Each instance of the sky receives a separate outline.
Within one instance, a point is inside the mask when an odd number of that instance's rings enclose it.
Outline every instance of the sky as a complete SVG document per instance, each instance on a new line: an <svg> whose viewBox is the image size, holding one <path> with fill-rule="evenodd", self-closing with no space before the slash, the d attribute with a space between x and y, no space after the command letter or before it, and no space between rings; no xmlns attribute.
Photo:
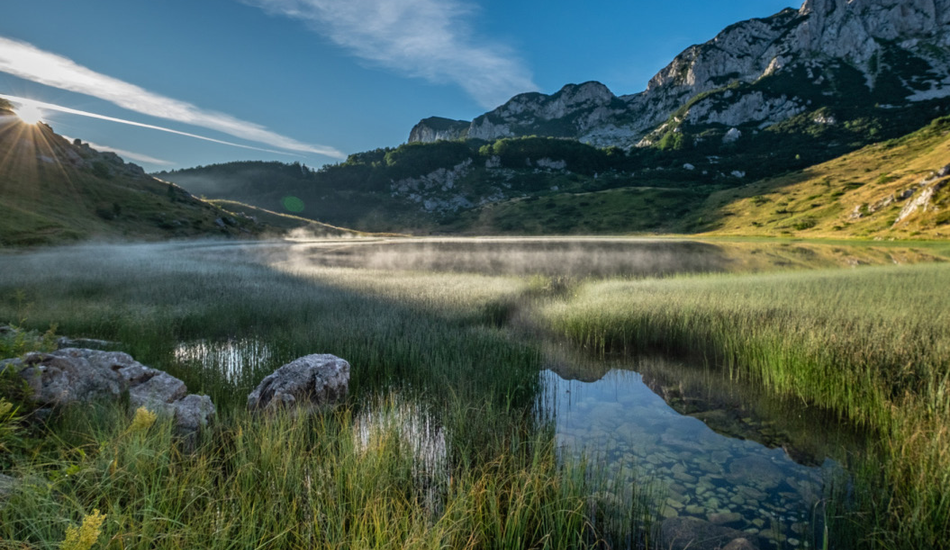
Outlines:
<svg viewBox="0 0 950 550"><path fill-rule="evenodd" d="M686 47L709 40L728 25L748 18L765 17L800 4L783 0L681 0L677 1L591 0L583 3L554 0L11 0L4 3L0 27L0 96L37 111L56 132L114 152L152 172L239 160L297 161L312 167L343 161L348 154L405 143L413 125L430 115L469 120L524 92L554 93L566 84L598 80L620 95L643 91L649 79Z"/></svg>

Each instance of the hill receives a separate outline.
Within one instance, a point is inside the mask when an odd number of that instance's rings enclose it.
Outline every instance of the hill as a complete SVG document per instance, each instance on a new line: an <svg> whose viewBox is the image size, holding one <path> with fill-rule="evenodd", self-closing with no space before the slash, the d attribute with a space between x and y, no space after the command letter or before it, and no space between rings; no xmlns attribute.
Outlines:
<svg viewBox="0 0 950 550"><path fill-rule="evenodd" d="M811 237L916 238L950 238L950 116L935 120L926 128L904 137L869 146L848 155L797 172L763 180L732 190L716 192L684 223L684 228L726 235L754 235Z"/></svg>
<svg viewBox="0 0 950 550"><path fill-rule="evenodd" d="M0 246L48 244L95 238L161 239L206 236L228 237L259 235L268 228L245 216L231 214L207 202L198 199L177 185L148 176L139 166L125 162L115 154L98 152L77 140L69 142L45 124L26 124L18 119L9 103L0 100L0 238Z"/></svg>

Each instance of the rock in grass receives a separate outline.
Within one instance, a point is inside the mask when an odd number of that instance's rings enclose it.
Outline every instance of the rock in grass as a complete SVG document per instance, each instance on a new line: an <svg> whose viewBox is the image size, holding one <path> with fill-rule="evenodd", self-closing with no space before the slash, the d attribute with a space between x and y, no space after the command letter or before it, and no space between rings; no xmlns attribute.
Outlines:
<svg viewBox="0 0 950 550"><path fill-rule="evenodd" d="M350 373L350 364L341 358L328 354L315 354L299 358L281 367L266 377L248 397L247 404L249 411L271 411L301 407L310 411L321 410L338 403L345 399L347 393Z"/></svg>
<svg viewBox="0 0 950 550"><path fill-rule="evenodd" d="M22 359L13 359L0 362L0 370L10 366L26 381L32 390L32 399L42 407L49 408L104 399L115 399L128 392L131 408L145 407L153 412L174 417L176 433L190 439L214 417L215 409L209 398L187 394L187 388L182 381L164 372L141 364L125 353L73 348L68 348L49 353L29 353Z"/></svg>

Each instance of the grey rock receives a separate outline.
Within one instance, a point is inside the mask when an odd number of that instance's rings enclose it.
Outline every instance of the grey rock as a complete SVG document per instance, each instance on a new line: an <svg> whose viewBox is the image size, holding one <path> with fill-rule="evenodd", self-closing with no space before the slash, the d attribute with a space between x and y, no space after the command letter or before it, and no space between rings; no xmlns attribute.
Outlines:
<svg viewBox="0 0 950 550"><path fill-rule="evenodd" d="M215 414L214 406L207 396L187 395L187 387L182 381L162 371L142 365L126 353L74 348L67 348L50 353L29 353L24 358L0 362L0 369L10 365L26 380L33 392L32 399L42 407L48 408L103 399L115 399L128 392L131 408L144 407L154 412L174 418L178 435L188 435L204 428Z"/></svg>
<svg viewBox="0 0 950 550"><path fill-rule="evenodd" d="M336 356L327 354L315 354L299 358L281 367L266 377L248 397L247 404L249 410L260 410L271 411L298 406L311 410L318 410L342 401L347 394L350 371L350 366L348 362Z"/></svg>
<svg viewBox="0 0 950 550"><path fill-rule="evenodd" d="M734 529L713 524L694 517L673 517L663 521L660 527L660 548L672 550L721 550L726 547L735 550L755 549L761 547L761 540L755 535Z"/></svg>
<svg viewBox="0 0 950 550"><path fill-rule="evenodd" d="M182 381L164 372L155 370L155 374L136 384L130 384L129 394L132 407L145 407L151 409L164 404L169 404L184 398L187 394L187 387Z"/></svg>
<svg viewBox="0 0 950 550"><path fill-rule="evenodd" d="M125 388L116 371L131 362L131 357L120 353L94 352L90 350L69 348L51 353L29 353L24 358L5 361L4 365L12 366L26 381L33 392L33 400L44 406L60 406L78 402L84 402L106 397L118 397Z"/></svg>

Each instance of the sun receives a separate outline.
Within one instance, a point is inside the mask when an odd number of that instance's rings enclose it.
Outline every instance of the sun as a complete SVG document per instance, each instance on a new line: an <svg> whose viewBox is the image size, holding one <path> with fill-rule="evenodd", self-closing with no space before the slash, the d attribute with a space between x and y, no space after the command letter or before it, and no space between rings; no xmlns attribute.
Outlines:
<svg viewBox="0 0 950 550"><path fill-rule="evenodd" d="M27 124L33 125L41 121L44 115L43 111L38 106L26 104L15 109L15 113L21 121Z"/></svg>

